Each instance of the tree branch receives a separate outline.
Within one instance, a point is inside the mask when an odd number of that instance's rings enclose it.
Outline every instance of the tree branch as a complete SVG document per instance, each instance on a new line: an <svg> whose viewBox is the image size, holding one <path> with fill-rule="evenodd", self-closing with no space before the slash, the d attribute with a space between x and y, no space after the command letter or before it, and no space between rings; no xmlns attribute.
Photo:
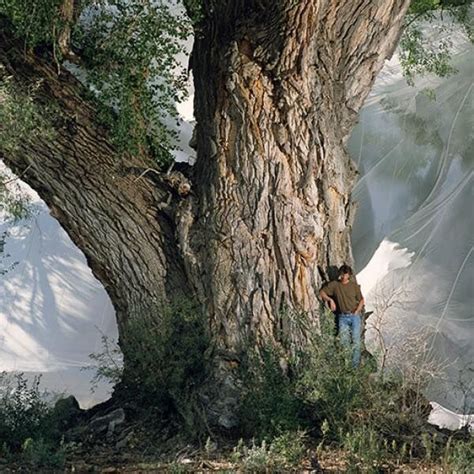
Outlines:
<svg viewBox="0 0 474 474"><path fill-rule="evenodd" d="M140 307L171 299L176 295L190 292L176 244L174 224L158 212L158 205L167 198L168 192L148 181L138 180L119 171L125 166L146 169L150 167L151 161L129 155L123 156L116 151L107 139L105 130L95 121L95 110L84 98L84 87L64 68L58 76L52 60L22 50L19 41L9 36L7 29L0 32L0 64L12 78L12 82L23 87L32 81L39 84L32 99L39 111L52 106L55 111L51 125L55 130L53 139L47 139L43 136L27 136L16 151L0 151L0 156L8 166L36 190L76 244L83 251L94 274L105 286L116 308L119 320L140 311Z"/></svg>

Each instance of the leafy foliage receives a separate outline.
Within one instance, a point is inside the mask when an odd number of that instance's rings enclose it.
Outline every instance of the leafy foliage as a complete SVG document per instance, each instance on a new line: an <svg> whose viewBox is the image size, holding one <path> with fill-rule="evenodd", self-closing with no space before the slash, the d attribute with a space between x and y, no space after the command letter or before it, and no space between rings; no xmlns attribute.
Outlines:
<svg viewBox="0 0 474 474"><path fill-rule="evenodd" d="M66 450L64 445L56 446L56 444L44 439L42 436L37 439L27 438L22 446L21 458L31 466L35 468L47 467L50 468L60 468L64 466L66 458Z"/></svg>
<svg viewBox="0 0 474 474"><path fill-rule="evenodd" d="M28 139L39 139L50 140L54 139L54 133L50 120L53 114L53 108L46 106L40 110L35 103L35 95L38 82L24 89L14 86L11 79L0 65L0 152L5 154L18 152L24 142ZM30 200L16 185L16 178L12 174L0 171L0 212L16 221L26 218L30 213Z"/></svg>
<svg viewBox="0 0 474 474"><path fill-rule="evenodd" d="M65 447L62 442L59 429L61 421L55 408L45 401L44 394L40 390L40 377L36 377L29 383L22 373L9 374L3 371L0 375L0 456L12 461L22 461L37 469L41 467L62 467L65 460Z"/></svg>
<svg viewBox="0 0 474 474"><path fill-rule="evenodd" d="M242 368L242 374L244 394L240 409L239 418L241 422L244 436L253 436L259 439L270 439L288 431L296 431L302 426L303 422L301 415L303 407L302 400L295 396L295 381L282 371L280 360L283 356L282 351L275 347L270 346L263 348L258 352L249 351L248 358Z"/></svg>
<svg viewBox="0 0 474 474"><path fill-rule="evenodd" d="M333 313L325 311L321 317L321 334L313 334L306 347L302 350L297 367L298 375L297 391L307 404L311 405L319 422L327 422L330 429L325 433L337 438L341 430L346 431L351 425L351 415L358 410L367 405L366 389L371 368L363 365L355 371L352 366L350 351L339 344L335 333Z"/></svg>
<svg viewBox="0 0 474 474"><path fill-rule="evenodd" d="M435 372L427 371L423 364L431 364L431 360L423 358L427 347L419 346L420 359L404 372L402 365L399 370L375 373L372 359L363 360L361 367L354 369L351 363L351 354L339 344L335 332L333 313L324 312L321 316L321 333L312 332L309 338L290 359L286 370L282 370L282 360L284 353L281 348L271 346L261 349L258 354L251 351L248 366L243 372L243 384L244 396L240 415L243 425L243 435L256 439L249 448L243 442L233 452L243 466L247 461L256 471L272 459L272 446L279 437L284 437L303 429L311 436L319 438L321 450L325 446L339 447L348 455L350 472L377 472L389 463L396 464L418 459L440 462L444 455L446 464L458 462L460 466L467 462L466 445L446 446L427 427L427 420L431 407L422 393ZM301 313L297 318L289 318L295 321L302 319Z"/></svg>
<svg viewBox="0 0 474 474"><path fill-rule="evenodd" d="M305 452L305 433L300 430L295 432L286 432L276 437L270 442L263 440L257 444L254 439L248 447L241 438L238 443L233 449L231 456L231 460L236 464L243 468L245 472L284 472L297 467Z"/></svg>
<svg viewBox="0 0 474 474"><path fill-rule="evenodd" d="M187 74L177 59L177 55L185 53L184 42L192 31L191 19L179 7L179 3L149 0L85 0L75 3L72 46L75 53L68 58L79 66L79 73L97 104L99 120L110 127L112 141L120 151L151 156L160 164L165 165L172 160L171 151L175 148L176 134L170 124L179 120L175 105L187 97ZM58 40L66 21L62 19L61 7L65 0L37 0L31 8L31 2L23 0L0 0L0 14L6 15L14 26L16 34L24 40L26 46L32 48L39 45L51 45L56 62L61 62ZM17 126L22 127L24 122L28 124L27 116L22 114ZM191 11L199 12L197 3Z"/></svg>
<svg viewBox="0 0 474 474"><path fill-rule="evenodd" d="M25 141L31 139L53 140L55 135L51 122L55 112L52 107L46 105L40 109L35 102L36 91L39 84L32 84L21 89L13 85L12 80L0 64L0 152L5 154L18 152ZM17 179L12 174L0 171L0 212L16 221L27 218L30 213L30 199L15 185Z"/></svg>
<svg viewBox="0 0 474 474"><path fill-rule="evenodd" d="M18 262L14 262L6 265L3 264L4 260L8 259L10 256L10 254L5 254L4 248L5 248L6 241L7 231L5 231L0 234L0 276L2 276L9 272L11 270L16 266Z"/></svg>
<svg viewBox="0 0 474 474"><path fill-rule="evenodd" d="M37 0L33 2L26 0L0 0L0 13L8 17L15 27L17 35L25 41L26 46L32 47L41 43L54 44L57 40L58 34L61 28L62 21L60 15L60 6L63 0Z"/></svg>
<svg viewBox="0 0 474 474"><path fill-rule="evenodd" d="M12 81L2 66L0 66L0 151L4 153L12 153L18 151L24 141L28 138L42 138L48 140L53 139L54 133L51 124L49 120L53 112L50 107L40 110L34 101L36 90L40 84L38 83L31 85L25 90L21 90L17 87L13 85Z"/></svg>
<svg viewBox="0 0 474 474"><path fill-rule="evenodd" d="M148 0L76 0L73 22L73 56L68 58L79 66L79 73L97 103L99 119L110 127L111 138L119 150L133 154L152 156L160 166L168 166L172 159L172 152L176 145L176 135L171 124L179 120L175 105L187 96L187 75L175 57L185 53L184 42L191 34L193 25L197 25L205 13L201 0L186 0L171 2ZM460 25L471 39L472 33L469 10L471 2L467 0L413 0L407 17L405 33L401 41L401 62L408 80L412 83L414 75L430 72L443 76L455 71L449 63L451 48L450 38L433 41L427 38L421 25L426 21L435 22L440 11L444 15L441 29L450 24ZM61 61L57 42L66 22L61 12L65 0L38 0L32 4L26 0L0 0L0 13L7 16L15 27L16 34L25 40L25 46L51 45L57 62Z"/></svg>
<svg viewBox="0 0 474 474"><path fill-rule="evenodd" d="M177 55L185 53L184 42L191 32L191 20L170 3L153 1L103 0L90 3L83 11L75 36L76 45L80 50L87 72L87 84L91 87L100 106L99 112L101 120L110 125L113 143L121 150L136 154L150 154L161 164L169 163L172 159L170 153L177 135L167 123L178 120L176 105L187 97L187 75L177 59Z"/></svg>
<svg viewBox="0 0 474 474"><path fill-rule="evenodd" d="M0 444L6 443L10 449L19 449L23 443L27 438L39 435L43 427L43 423L48 413L48 406L42 399L39 387L40 379L36 377L30 386L22 374L16 374L12 380L6 372L0 375L0 386L2 392L0 398Z"/></svg>
<svg viewBox="0 0 474 474"><path fill-rule="evenodd" d="M381 469L382 465L391 455L388 442L381 437L380 434L373 429L366 426L359 427L355 426L351 431L346 433L342 438L342 444L349 456L349 472L372 472L376 473Z"/></svg>
<svg viewBox="0 0 474 474"><path fill-rule="evenodd" d="M210 337L206 320L198 307L190 301L183 300L172 305L157 306L156 314L150 314L131 316L127 322L125 332L128 341L124 348L124 358L127 362L123 372L123 385L128 394L148 405L157 408L164 414L177 415L190 433L199 434L204 431L201 405L197 392L209 375L211 359L210 352Z"/></svg>
<svg viewBox="0 0 474 474"><path fill-rule="evenodd" d="M450 439L445 449L444 460L447 466L452 472L461 473L467 473L471 471L474 464L474 438L471 434L467 440L454 441Z"/></svg>
<svg viewBox="0 0 474 474"><path fill-rule="evenodd" d="M91 360L91 364L82 368L82 370L92 370L94 373L91 382L92 392L96 389L98 385L101 381L106 381L116 386L121 381L123 373L123 367L122 352L117 343L109 338L104 334L101 335L102 348L102 352L92 353L88 355Z"/></svg>
<svg viewBox="0 0 474 474"><path fill-rule="evenodd" d="M472 0L413 0L405 20L404 32L400 42L400 60L404 74L410 84L413 84L415 76L430 73L444 77L457 71L450 63L453 48L452 33L457 30L463 31L466 36L472 41L474 40L471 15Z"/></svg>
<svg viewBox="0 0 474 474"><path fill-rule="evenodd" d="M12 190L12 180L17 178L12 178L7 175L0 173L0 211L11 218L15 222L29 217L31 213L30 198L20 191L16 190ZM3 237L3 242L5 241L6 233Z"/></svg>

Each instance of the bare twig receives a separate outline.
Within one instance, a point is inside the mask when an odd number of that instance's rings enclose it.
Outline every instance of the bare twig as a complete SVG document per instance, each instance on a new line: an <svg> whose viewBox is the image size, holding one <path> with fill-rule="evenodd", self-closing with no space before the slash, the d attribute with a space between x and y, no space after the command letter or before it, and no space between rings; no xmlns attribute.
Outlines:
<svg viewBox="0 0 474 474"><path fill-rule="evenodd" d="M134 181L136 182L137 181L147 174L148 172L152 172L156 174L157 176L162 177L163 175L163 173L161 173L158 171L152 168L148 168L142 172Z"/></svg>
<svg viewBox="0 0 474 474"><path fill-rule="evenodd" d="M20 179L25 175L27 171L31 168L32 164L30 164L20 175L3 182L0 182L0 186L5 186L15 181Z"/></svg>

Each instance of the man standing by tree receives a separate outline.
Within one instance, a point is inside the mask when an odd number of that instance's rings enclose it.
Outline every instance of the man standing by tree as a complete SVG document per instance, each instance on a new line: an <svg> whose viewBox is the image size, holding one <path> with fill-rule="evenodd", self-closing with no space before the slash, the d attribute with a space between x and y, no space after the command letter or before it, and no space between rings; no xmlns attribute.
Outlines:
<svg viewBox="0 0 474 474"><path fill-rule="evenodd" d="M359 286L356 281L352 278L353 272L351 267L347 265L342 265L339 270L339 277L338 281L333 281L323 287L319 293L324 302L328 304L331 311L336 312L337 318L338 330L343 346L350 347L352 337L352 363L354 367L359 366L361 354L361 312L365 302Z"/></svg>

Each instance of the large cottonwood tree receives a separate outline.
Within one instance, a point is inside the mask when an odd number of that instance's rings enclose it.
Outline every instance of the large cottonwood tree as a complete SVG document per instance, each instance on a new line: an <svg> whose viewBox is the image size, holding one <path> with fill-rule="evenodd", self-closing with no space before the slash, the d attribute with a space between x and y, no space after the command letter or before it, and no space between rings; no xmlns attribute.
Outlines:
<svg viewBox="0 0 474 474"><path fill-rule="evenodd" d="M225 382L247 342L277 339L285 327L283 307L305 312L317 323L319 288L331 266L352 262L350 234L355 207L350 198L357 171L345 147L358 112L386 58L393 54L410 0L201 0L195 23L195 40L190 63L194 75L197 161L192 168L170 173L142 172L155 166L146 152L119 154L98 122L95 106L84 98L83 86L43 48L25 49L7 25L1 33L0 56L3 78L10 75L16 84L35 84L35 105L54 107L49 113L53 134L29 133L16 147L2 148L2 159L40 194L77 246L83 251L95 276L104 284L116 310L122 345L127 345L126 318L156 312L156 304L191 295L205 308L217 352L217 372L224 388L233 386ZM72 0L61 1L56 48L68 55L71 25L76 19ZM228 403L229 390L220 392L223 411ZM196 1L186 5L191 10Z"/></svg>

